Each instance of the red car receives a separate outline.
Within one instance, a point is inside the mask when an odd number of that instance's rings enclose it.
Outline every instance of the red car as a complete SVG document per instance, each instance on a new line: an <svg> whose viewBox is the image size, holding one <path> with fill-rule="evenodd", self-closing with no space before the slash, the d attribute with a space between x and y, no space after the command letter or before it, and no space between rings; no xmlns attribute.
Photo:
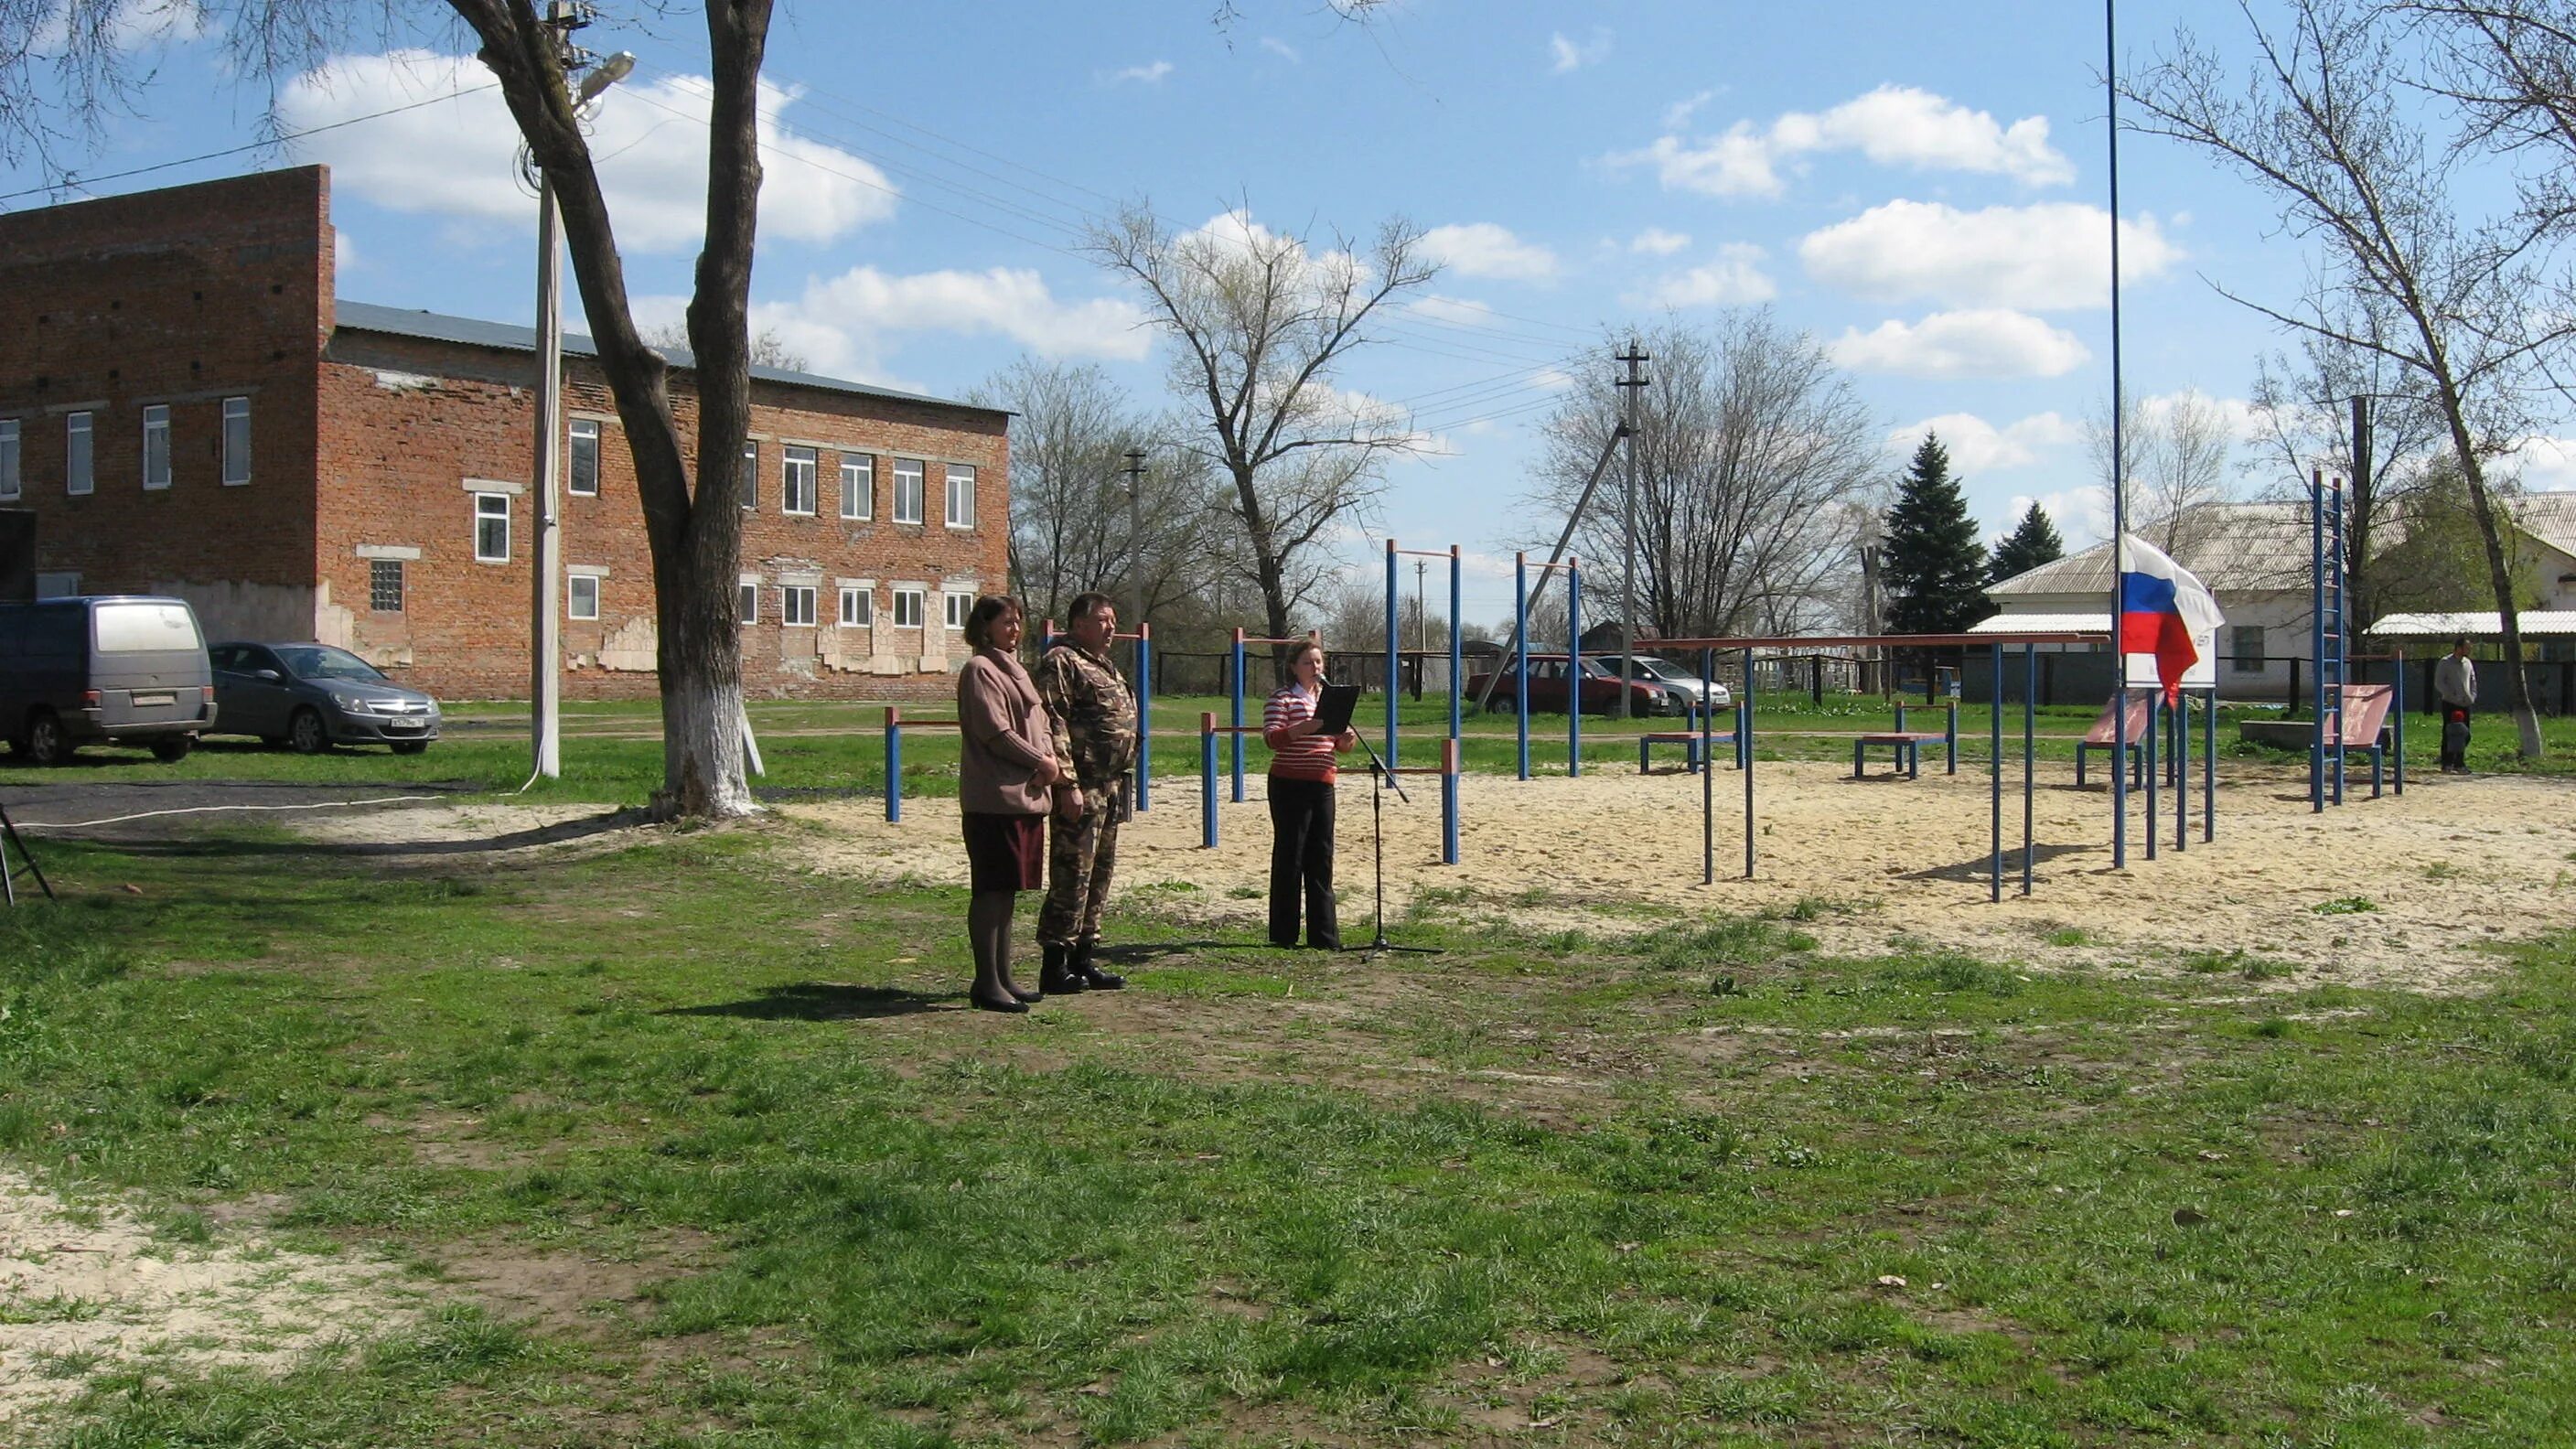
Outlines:
<svg viewBox="0 0 2576 1449"><path fill-rule="evenodd" d="M1566 654L1531 654L1528 658L1528 701L1532 713L1565 713L1569 696ZM1615 715L1621 686L1615 661L1608 665L1588 657L1582 661L1581 704L1584 714ZM1684 696L1654 680L1638 679L1627 683L1631 716L1677 715L1686 712ZM1499 672L1488 707L1489 712L1510 713L1517 707L1514 670L1506 664ZM1470 697L1481 695L1494 672L1472 676L1466 687Z"/></svg>

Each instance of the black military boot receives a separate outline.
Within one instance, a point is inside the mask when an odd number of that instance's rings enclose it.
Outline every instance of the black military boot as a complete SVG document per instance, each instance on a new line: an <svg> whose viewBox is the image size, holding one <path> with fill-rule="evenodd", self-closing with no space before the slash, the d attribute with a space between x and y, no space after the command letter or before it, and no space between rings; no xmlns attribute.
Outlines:
<svg viewBox="0 0 2576 1449"><path fill-rule="evenodd" d="M1083 938L1073 948L1068 972L1090 990L1115 990L1126 985L1124 977L1105 970L1094 964L1093 957L1097 942L1097 938Z"/></svg>
<svg viewBox="0 0 2576 1449"><path fill-rule="evenodd" d="M1088 984L1084 978L1069 968L1068 962L1073 948L1055 943L1042 943L1043 958L1039 988L1045 994L1072 994L1085 990Z"/></svg>

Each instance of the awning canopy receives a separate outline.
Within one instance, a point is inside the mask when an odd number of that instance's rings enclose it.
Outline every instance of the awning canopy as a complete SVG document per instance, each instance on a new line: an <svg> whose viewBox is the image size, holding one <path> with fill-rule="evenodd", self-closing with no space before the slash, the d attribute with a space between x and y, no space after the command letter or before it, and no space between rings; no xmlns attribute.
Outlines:
<svg viewBox="0 0 2576 1449"><path fill-rule="evenodd" d="M2502 635L2501 616L2495 611L2394 613L2381 618L2368 630L2372 636L2451 639L2456 637L2493 638ZM2532 610L2518 614L2519 631L2526 636L2557 636L2576 635L2576 610Z"/></svg>

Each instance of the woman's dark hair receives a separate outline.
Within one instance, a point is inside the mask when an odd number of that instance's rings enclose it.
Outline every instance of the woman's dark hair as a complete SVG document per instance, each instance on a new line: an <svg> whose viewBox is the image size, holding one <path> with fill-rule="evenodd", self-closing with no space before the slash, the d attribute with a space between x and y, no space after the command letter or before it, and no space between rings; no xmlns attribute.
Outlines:
<svg viewBox="0 0 2576 1449"><path fill-rule="evenodd" d="M1323 653L1323 647L1318 640L1310 637L1296 642L1288 648L1285 660L1287 666L1292 673L1299 662L1306 653L1311 651L1319 655Z"/></svg>
<svg viewBox="0 0 2576 1449"><path fill-rule="evenodd" d="M1025 609L1016 599L1008 595L996 594L979 597L967 618L962 631L969 647L979 649L987 647L987 632L990 625L1007 613L1025 618Z"/></svg>

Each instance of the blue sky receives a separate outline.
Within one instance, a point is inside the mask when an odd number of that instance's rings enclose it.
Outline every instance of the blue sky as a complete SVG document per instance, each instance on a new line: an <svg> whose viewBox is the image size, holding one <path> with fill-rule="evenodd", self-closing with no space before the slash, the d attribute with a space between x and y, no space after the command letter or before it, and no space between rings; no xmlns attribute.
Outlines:
<svg viewBox="0 0 2576 1449"><path fill-rule="evenodd" d="M1717 0L1610 0L1586 5L1404 0L1369 28L1340 24L1309 0L1239 0L1232 28L1211 25L1212 0L1109 0L1082 6L995 1L971 7L783 5L768 72L776 126L754 303L819 369L955 396L1023 353L1100 362L1145 405L1160 402L1164 373L1132 299L1073 247L1083 213L1139 196L1185 227L1247 205L1255 222L1325 242L1399 213L1430 229L1450 263L1432 307L1397 318L1340 384L1418 408L1441 453L1397 464L1378 527L1411 545L1470 549L1469 617L1507 615L1509 550L1557 527L1519 504L1553 375L1605 328L1668 311L1687 319L1758 301L1835 348L1887 433L1891 472L1926 423L1938 426L1990 532L2033 497L2051 502L2071 540L2098 535L2080 426L2109 390L2101 13L2060 3L1848 3L1804 7ZM312 136L278 156L224 159L93 186L94 195L310 159L333 164L344 296L506 320L531 309L533 204L517 187L498 98L487 92ZM2133 135L2122 149L2127 387L2133 396L2245 397L2257 355L2282 341L2203 279L2261 296L2294 297L2309 261L2261 199L2199 158ZM695 245L694 17L676 15L655 34L608 20L581 37L594 50L634 49L641 64L601 107L597 139L641 311L675 316ZM226 84L214 42L165 37L146 115L117 123L87 175L170 161L252 139L268 95ZM478 82L453 40L423 34L410 55L361 54L287 86L279 119L290 128L335 122ZM2142 58L2181 21L2241 53L2234 5L2188 1L2123 11L2123 53ZM22 168L0 191L43 182Z"/></svg>

